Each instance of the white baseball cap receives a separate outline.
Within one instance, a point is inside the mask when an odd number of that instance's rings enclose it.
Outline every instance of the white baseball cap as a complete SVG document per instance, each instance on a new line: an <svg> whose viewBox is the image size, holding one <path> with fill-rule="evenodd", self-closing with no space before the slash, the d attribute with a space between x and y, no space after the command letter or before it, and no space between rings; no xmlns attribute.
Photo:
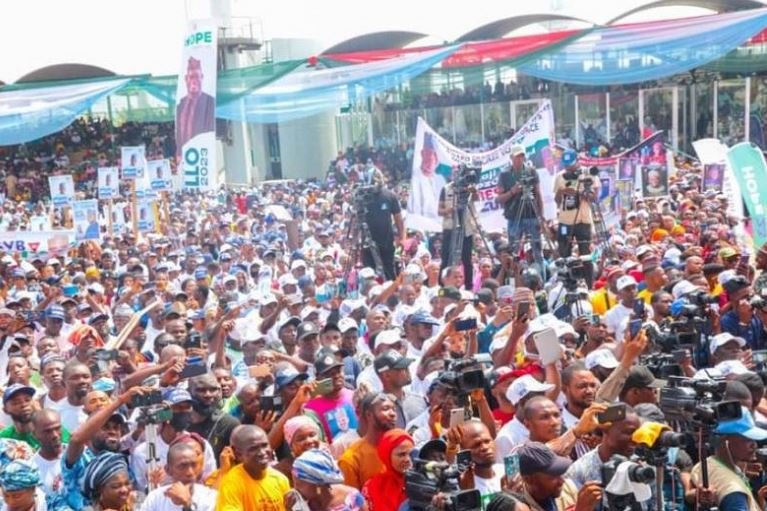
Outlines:
<svg viewBox="0 0 767 511"><path fill-rule="evenodd" d="M674 285L672 291L672 295L674 299L678 299L689 293L696 291L699 288L687 280L683 280Z"/></svg>
<svg viewBox="0 0 767 511"><path fill-rule="evenodd" d="M359 278L364 279L368 279L375 278L375 270L369 267L365 267L360 270L359 270L358 274Z"/></svg>
<svg viewBox="0 0 767 511"><path fill-rule="evenodd" d="M375 345L390 345L395 344L402 341L402 339L399 330L394 329L390 329L379 332L375 339Z"/></svg>
<svg viewBox="0 0 767 511"><path fill-rule="evenodd" d="M531 375L525 375L516 379L509 387L506 392L507 399L515 406L530 393L535 393L546 392L554 388L554 384L542 383L537 380Z"/></svg>
<svg viewBox="0 0 767 511"><path fill-rule="evenodd" d="M291 271L296 269L299 268L306 268L307 266L306 262L304 260L300 259L295 259L291 264L291 268L290 266Z"/></svg>
<svg viewBox="0 0 767 511"><path fill-rule="evenodd" d="M616 287L618 291L621 291L627 287L632 286L637 286L637 282L632 276L628 275L624 275L617 280Z"/></svg>
<svg viewBox="0 0 767 511"><path fill-rule="evenodd" d="M342 333L346 332L352 329L358 330L358 324L354 319L349 317L345 317L340 320L337 325L339 329Z"/></svg>
<svg viewBox="0 0 767 511"><path fill-rule="evenodd" d="M742 338L734 336L728 332L724 332L712 337L711 336L709 348L711 354L714 354L716 350L731 341L735 340L741 348L746 347L746 341Z"/></svg>
<svg viewBox="0 0 767 511"><path fill-rule="evenodd" d="M651 246L647 245L640 245L636 250L636 256L639 258L648 253L653 252L653 248Z"/></svg>
<svg viewBox="0 0 767 511"><path fill-rule="evenodd" d="M606 368L607 369L613 369L618 367L619 363L614 354L610 349L598 349L588 354L584 361L586 368L590 370L597 366Z"/></svg>

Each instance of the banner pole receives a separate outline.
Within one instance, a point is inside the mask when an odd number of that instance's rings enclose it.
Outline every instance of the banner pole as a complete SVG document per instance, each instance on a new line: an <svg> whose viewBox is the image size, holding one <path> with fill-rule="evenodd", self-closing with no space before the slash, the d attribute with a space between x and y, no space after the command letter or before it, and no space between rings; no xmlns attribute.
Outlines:
<svg viewBox="0 0 767 511"><path fill-rule="evenodd" d="M134 235L137 240L139 236L138 223L138 210L136 188L136 179L131 179L131 212Z"/></svg>
<svg viewBox="0 0 767 511"><path fill-rule="evenodd" d="M171 222L170 214L169 199L169 192L165 191L163 194L163 207L165 219L165 223L164 223L166 234L168 233L170 228Z"/></svg>
<svg viewBox="0 0 767 511"><path fill-rule="evenodd" d="M109 198L107 203L108 211L108 231L110 238L114 238L113 217L112 215L113 211L113 199Z"/></svg>

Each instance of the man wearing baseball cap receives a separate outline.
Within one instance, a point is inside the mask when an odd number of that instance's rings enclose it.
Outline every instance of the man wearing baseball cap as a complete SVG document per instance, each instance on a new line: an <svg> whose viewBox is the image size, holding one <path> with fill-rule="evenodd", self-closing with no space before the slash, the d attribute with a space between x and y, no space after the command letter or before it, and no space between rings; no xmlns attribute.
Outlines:
<svg viewBox="0 0 767 511"><path fill-rule="evenodd" d="M651 308L637 297L637 282L633 277L625 275L617 279L616 288L620 302L605 314L604 319L608 332L613 335L617 343L622 343L624 339L625 333L631 319L644 319L652 317L652 312ZM635 303L640 303L642 308L645 312L645 318L634 318L634 307Z"/></svg>
<svg viewBox="0 0 767 511"><path fill-rule="evenodd" d="M404 429L409 422L414 419L426 409L425 402L422 397L410 393L406 391L412 380L410 369L413 359L407 358L397 351L393 350L388 350L377 356L374 362L374 366L376 373L380 379L385 393L390 394L396 398L395 407L397 414L397 427Z"/></svg>
<svg viewBox="0 0 767 511"><path fill-rule="evenodd" d="M523 443L529 439L529 432L522 422L521 410L529 399L538 395L543 395L556 387L552 384L542 383L530 374L526 374L513 381L506 392L506 396L510 403L514 406L515 412L514 418L499 430L496 436L496 459L501 463L504 457L510 454L515 446Z"/></svg>
<svg viewBox="0 0 767 511"><path fill-rule="evenodd" d="M664 387L666 382L663 380L656 379L650 369L644 366L638 365L632 367L620 393L620 401L628 404L632 407L643 403L656 404L658 399L658 389Z"/></svg>
<svg viewBox="0 0 767 511"><path fill-rule="evenodd" d="M720 421L713 433L717 439L715 453L707 458L708 475L710 492L700 492L698 497L703 505L716 505L723 510L744 510L755 511L761 509L747 481L742 474L742 465L756 460L757 442L767 441L767 430L757 427L750 412L743 406L740 418L724 421ZM697 463L693 468L691 473L692 481L697 485L702 485L701 464Z"/></svg>
<svg viewBox="0 0 767 511"><path fill-rule="evenodd" d="M522 481L522 487L519 499L533 510L558 510L569 509L577 503L576 509L595 509L601 498L601 491L594 492L590 491L582 492L591 498L584 497L580 502L578 492L572 482L563 477L573 462L568 458L558 455L545 444L538 442L529 442L519 448L517 452L519 459L519 471ZM592 505L586 507L587 501Z"/></svg>
<svg viewBox="0 0 767 511"><path fill-rule="evenodd" d="M605 280L603 287L594 292L591 297L591 302L593 313L603 316L618 303L617 288L617 280L626 274L620 266L611 266L606 268L603 273Z"/></svg>
<svg viewBox="0 0 767 511"><path fill-rule="evenodd" d="M0 431L0 438L9 438L26 442L35 449L40 449L40 443L34 435L32 420L34 409L32 405L36 390L32 387L17 383L6 388L3 394L3 410L11 419L13 423ZM62 441L67 444L69 440L69 432L64 428L62 428Z"/></svg>
<svg viewBox="0 0 767 511"><path fill-rule="evenodd" d="M594 200L593 188L585 189L584 180L588 178L581 169L578 163L578 156L575 150L569 149L563 152L561 162L563 170L558 173L554 180L554 186L555 200L558 206L558 245L560 257L569 257L572 253L573 241L577 242L579 256L590 254L591 231L593 222L590 203Z"/></svg>
<svg viewBox="0 0 767 511"><path fill-rule="evenodd" d="M322 394L307 402L304 408L308 412L312 413L318 423L322 425L326 440L330 443L335 436L357 427L357 417L353 404L353 391L345 387L344 366L340 353L329 348L323 348L318 352L314 367L318 385Z"/></svg>

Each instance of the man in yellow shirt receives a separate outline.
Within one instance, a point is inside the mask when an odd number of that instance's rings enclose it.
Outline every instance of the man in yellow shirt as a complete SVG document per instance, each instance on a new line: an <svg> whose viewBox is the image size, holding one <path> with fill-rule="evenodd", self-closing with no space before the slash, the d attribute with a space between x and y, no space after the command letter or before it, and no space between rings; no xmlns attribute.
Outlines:
<svg viewBox="0 0 767 511"><path fill-rule="evenodd" d="M606 275L607 283L600 289L591 294L591 300L592 309L594 314L603 315L618 303L617 291L616 286L618 279L626 274L619 266L615 266L606 269Z"/></svg>
<svg viewBox="0 0 767 511"><path fill-rule="evenodd" d="M648 258L643 262L642 269L645 282L647 287L638 293L638 298L644 301L647 305L651 304L652 295L663 288L668 282L667 276L660 264L658 258L653 256Z"/></svg>
<svg viewBox="0 0 767 511"><path fill-rule="evenodd" d="M216 511L285 511L284 496L290 489L289 481L284 475L269 466L274 456L266 434L260 427L249 425L240 425L233 430L231 440L236 456L242 462L233 468L224 476L219 489L216 507Z"/></svg>

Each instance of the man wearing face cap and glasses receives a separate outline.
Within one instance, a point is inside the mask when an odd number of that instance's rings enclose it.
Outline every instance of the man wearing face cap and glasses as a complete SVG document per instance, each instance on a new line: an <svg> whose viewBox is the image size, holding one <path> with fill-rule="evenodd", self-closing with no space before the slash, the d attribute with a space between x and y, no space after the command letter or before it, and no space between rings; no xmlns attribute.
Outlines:
<svg viewBox="0 0 767 511"><path fill-rule="evenodd" d="M706 459L708 471L709 487L702 490L702 467L700 462L692 468L692 480L698 487L698 501L705 506L717 505L719 509L731 511L757 511L763 508L757 502L741 467L745 463L756 461L757 442L767 441L767 430L757 427L750 412L746 408L742 408L742 416L736 420L720 421L714 431L716 448L714 454ZM696 496L687 496L688 503Z"/></svg>

